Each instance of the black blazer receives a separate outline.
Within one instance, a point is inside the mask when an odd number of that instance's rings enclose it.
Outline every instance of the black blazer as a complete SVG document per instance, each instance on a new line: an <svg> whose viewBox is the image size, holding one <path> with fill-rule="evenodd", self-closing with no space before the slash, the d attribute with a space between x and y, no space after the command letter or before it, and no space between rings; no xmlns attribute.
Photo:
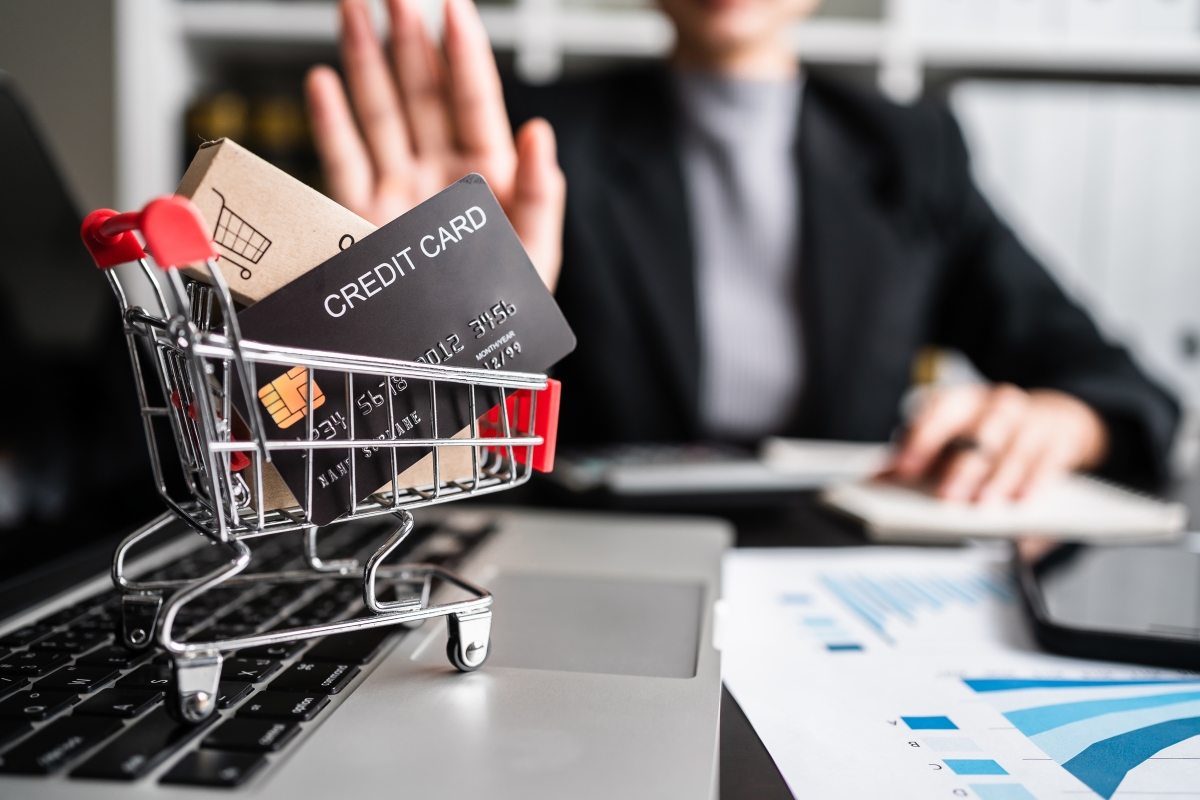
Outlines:
<svg viewBox="0 0 1200 800"><path fill-rule="evenodd" d="M936 105L901 107L810 73L805 85L797 155L801 192L799 288L805 351L803 398L787 435L867 441L888 439L900 421L900 399L909 386L914 355L927 343L960 348L990 380L1066 391L1089 403L1107 422L1114 445L1102 472L1139 485L1161 483L1179 414L1175 400L1141 373L1124 350L1103 340L1088 315L1069 299L991 210L970 179L964 141L950 113ZM541 88L510 85L505 89L513 123L543 115L553 124L568 185L563 268L556 297L578 338L578 349L555 369L563 384L559 440L564 444L693 440L703 436L699 420L700 352L691 236L678 141L676 106L667 70L655 66Z"/></svg>

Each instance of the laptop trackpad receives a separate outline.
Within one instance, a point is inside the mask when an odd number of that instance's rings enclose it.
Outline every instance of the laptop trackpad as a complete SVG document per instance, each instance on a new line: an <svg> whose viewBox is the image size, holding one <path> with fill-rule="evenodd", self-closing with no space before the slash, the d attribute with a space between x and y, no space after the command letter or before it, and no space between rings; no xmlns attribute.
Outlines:
<svg viewBox="0 0 1200 800"><path fill-rule="evenodd" d="M613 580L585 577L502 573L487 585L493 594L492 651L485 667L490 666L656 677L688 678L695 677L702 612L702 584ZM443 659L440 648L422 647L420 660Z"/></svg>

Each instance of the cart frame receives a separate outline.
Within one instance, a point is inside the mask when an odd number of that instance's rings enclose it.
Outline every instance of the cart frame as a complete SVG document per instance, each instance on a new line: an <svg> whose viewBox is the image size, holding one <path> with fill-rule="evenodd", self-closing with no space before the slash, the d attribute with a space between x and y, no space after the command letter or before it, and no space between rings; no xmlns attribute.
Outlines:
<svg viewBox="0 0 1200 800"><path fill-rule="evenodd" d="M558 385L543 375L466 368L269 345L242 339L229 287L216 263L219 257L200 212L184 197L157 198L139 212L96 211L87 217L80 232L98 267L104 270L120 306L157 491L171 510L121 541L114 554L112 578L121 595L120 639L127 648L143 649L156 640L171 655L174 683L167 709L184 722L201 722L215 711L224 652L401 623L413 626L433 617L448 617L448 660L461 671L477 670L490 652L491 596L486 590L438 566L426 564L383 564L414 528L412 509L510 489L529 480L535 464L552 463ZM327 578L361 581L366 616L327 623L200 642L178 640L175 629L177 615L189 603L215 587L254 583L292 583ZM318 553L318 526L313 523L313 453L329 448L348 452L350 507L332 525L391 513L400 524L363 565L354 560L323 560ZM134 580L126 574L125 563L131 547L178 519L230 552L229 561L206 575L190 580ZM301 367L306 370L305 440L268 439L254 392L256 365ZM390 484L361 500L355 454L361 447L387 453L395 477L400 448L432 449L432 482L406 489ZM306 452L305 494L292 508L264 509L264 473L274 451ZM341 373L346 387L346 438L322 438L314 429L314 371ZM353 386L356 375L384 379L390 439L356 439ZM303 530L304 569L248 574L253 555L247 539ZM394 380L428 382L430 438L395 437ZM452 439L439 430L437 386L466 386L471 422L468 436ZM157 314L131 303L113 265L136 261L154 290ZM166 419L187 487L186 496L173 496L165 477L163 449L155 421ZM470 447L470 478L443 478L441 447ZM240 382L249 440L234 439L232 393ZM413 597L383 602L376 589L379 580L414 586ZM469 598L433 604L435 580L467 594ZM212 284L183 279L179 267L205 263ZM495 424L481 425L479 393L496 401L481 404ZM153 402L148 384L156 378L164 400ZM551 391L539 416L538 396ZM150 267L145 250L149 250L161 270ZM147 243L144 250L132 231L139 230Z"/></svg>

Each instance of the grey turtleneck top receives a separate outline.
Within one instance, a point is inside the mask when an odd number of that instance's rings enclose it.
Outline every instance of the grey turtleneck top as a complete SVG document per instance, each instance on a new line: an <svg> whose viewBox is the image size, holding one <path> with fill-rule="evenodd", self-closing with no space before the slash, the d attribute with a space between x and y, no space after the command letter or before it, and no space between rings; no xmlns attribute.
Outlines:
<svg viewBox="0 0 1200 800"><path fill-rule="evenodd" d="M709 437L747 442L780 431L796 408L803 382L803 357L797 288L799 252L800 191L796 147L803 77L779 81L740 80L683 72L675 74L682 113L682 164L692 226L701 350L701 420Z"/></svg>

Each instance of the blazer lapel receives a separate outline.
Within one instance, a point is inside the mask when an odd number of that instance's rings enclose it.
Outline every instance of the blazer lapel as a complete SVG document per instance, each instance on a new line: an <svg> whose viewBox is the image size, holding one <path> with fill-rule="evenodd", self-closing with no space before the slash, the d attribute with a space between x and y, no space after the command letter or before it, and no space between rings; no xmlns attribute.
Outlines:
<svg viewBox="0 0 1200 800"><path fill-rule="evenodd" d="M675 102L666 70L656 70L640 80L636 91L614 99L610 115L612 180L607 183L610 198L609 207L619 235L629 245L628 284L634 291L634 301L642 304L639 315L656 334L645 346L659 350L659 362L670 376L680 406L688 416L686 424L694 437L699 435L699 378L700 358L691 233L676 131Z"/></svg>
<svg viewBox="0 0 1200 800"><path fill-rule="evenodd" d="M913 348L910 338L921 337L923 325L911 318L922 313L920 298L910 296L921 282L912 280L922 260L907 238L889 195L895 188L895 176L888 173L889 159L849 125L828 98L833 91L817 81L810 81L803 103L799 149L802 191L802 256L800 289L806 353L805 394L795 434L811 436L854 439L888 437L900 410L879 408L884 397L897 398L907 384Z"/></svg>

